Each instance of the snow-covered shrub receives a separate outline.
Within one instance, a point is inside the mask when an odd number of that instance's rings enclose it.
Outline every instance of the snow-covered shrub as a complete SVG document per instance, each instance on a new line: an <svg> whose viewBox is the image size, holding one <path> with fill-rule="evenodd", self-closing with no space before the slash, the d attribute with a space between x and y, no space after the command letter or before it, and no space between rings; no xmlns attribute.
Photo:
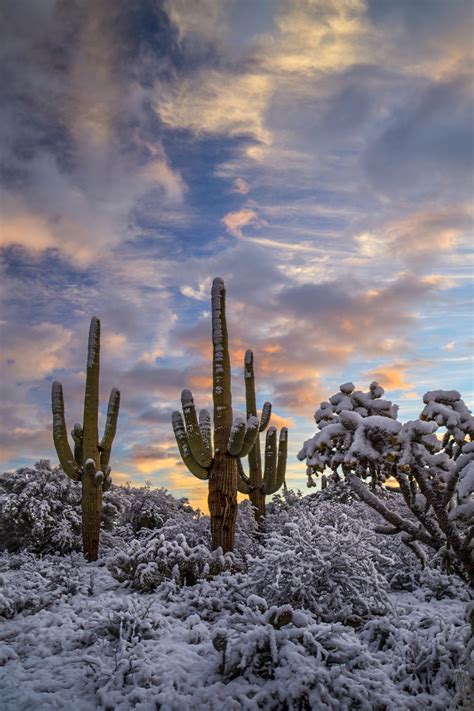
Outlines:
<svg viewBox="0 0 474 711"><path fill-rule="evenodd" d="M271 530L266 536L260 555L252 559L249 565L250 587L270 603L276 605L289 604L309 610L322 620L333 621L357 620L369 614L381 614L385 609L385 599L388 586L386 579L379 571L381 567L392 563L389 557L383 554L377 543L375 534L367 529L366 521L358 521L347 514L343 505L327 505L313 508L298 506L276 530Z"/></svg>
<svg viewBox="0 0 474 711"><path fill-rule="evenodd" d="M251 595L245 605L239 606L239 611L226 620L225 626L215 626L213 633L213 645L219 653L218 671L225 680L228 689L242 689L240 698L243 708L282 709L347 709L402 708L397 690L380 661L363 646L351 628L338 624L316 623L310 614L294 609L289 605L268 607L265 600Z"/></svg>
<svg viewBox="0 0 474 711"><path fill-rule="evenodd" d="M379 400L384 391L373 382L369 393L357 398L352 383L341 385L340 392L317 410L315 417L320 431L303 445L299 458L305 459L308 466L308 485L314 484L313 475L330 468L334 479L345 478L359 498L380 514L389 525L377 527L379 532L388 535L402 534L401 538L424 562L425 554L420 544L427 546L441 555L444 567L463 573L474 581L474 444L474 419L457 391L432 391L424 395L425 407L419 419L402 424L396 418L397 410L389 401ZM373 489L391 477L396 480L404 500L411 514L411 518L394 511L369 489L362 480L369 479ZM441 441L436 434L439 425L447 429ZM363 403L356 408L354 399ZM370 414L374 407L378 414Z"/></svg>
<svg viewBox="0 0 474 711"><path fill-rule="evenodd" d="M114 500L120 508L121 512L117 522L118 526L129 526L135 535L142 529L159 529L170 519L177 519L182 515L184 519L199 517L199 512L195 511L188 503L186 499L177 499L164 489L152 489L148 482L144 487L120 486L114 487L113 494Z"/></svg>
<svg viewBox="0 0 474 711"><path fill-rule="evenodd" d="M75 554L68 557L53 556L49 555L39 558L30 553L23 552L18 554L3 553L0 557L0 617L12 618L19 612L33 613L47 608L62 598L67 599L89 583L80 573L80 558Z"/></svg>
<svg viewBox="0 0 474 711"><path fill-rule="evenodd" d="M175 539L169 541L163 533L143 531L138 537L127 544L108 559L107 566L112 575L118 580L144 592L151 592L166 580L171 580L180 586L192 586L201 578L210 578L229 568L232 563L232 556L222 554L221 550L212 551L204 544L190 545L182 533L177 534Z"/></svg>
<svg viewBox="0 0 474 711"><path fill-rule="evenodd" d="M0 476L0 549L12 551L29 550L39 553L58 552L65 553L81 549L81 528L80 491L68 477L57 467L52 468L49 461L42 460L32 468L22 468L13 473L5 473Z"/></svg>
<svg viewBox="0 0 474 711"><path fill-rule="evenodd" d="M450 602L445 600L438 602L431 600L423 605L417 601L397 600L396 615L375 617L365 623L359 637L369 650L381 656L398 660L392 671L391 676L396 685L419 705L413 708L429 708L431 700L436 697L438 708L448 708L450 701L456 690L457 672L462 669L465 659L464 632L467 628L461 606L457 615L450 612L449 617L446 609Z"/></svg>

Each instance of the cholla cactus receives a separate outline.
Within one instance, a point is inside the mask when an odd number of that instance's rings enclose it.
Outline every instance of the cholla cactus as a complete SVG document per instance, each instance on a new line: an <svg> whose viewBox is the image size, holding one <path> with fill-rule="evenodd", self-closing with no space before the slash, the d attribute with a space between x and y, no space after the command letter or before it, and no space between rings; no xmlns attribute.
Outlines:
<svg viewBox="0 0 474 711"><path fill-rule="evenodd" d="M422 558L421 543L443 554L447 567L452 563L474 580L474 528L472 524L474 513L474 419L456 391L435 391L424 396L425 406L420 419L403 424L389 416L371 415L365 416L353 409L341 410L338 415L325 418L326 425L310 440L306 441L298 457L306 461L311 482L314 473L323 471L327 466L334 472L340 471L361 499L381 514L390 525L378 528L379 532L387 534L402 533L402 540ZM416 521L406 519L390 509L364 485L363 480L369 477L381 483L391 477L395 478L406 503ZM448 428L442 441L437 436L438 424ZM386 408L385 413L397 413L394 409ZM330 409L322 407L317 414Z"/></svg>
<svg viewBox="0 0 474 711"><path fill-rule="evenodd" d="M460 455L467 436L474 440L474 419L470 411L462 400L459 392L454 390L450 391L437 390L428 392L422 397L425 407L420 415L420 419L426 421L434 421L439 426L447 427L443 440L443 448L450 457L457 459Z"/></svg>
<svg viewBox="0 0 474 711"><path fill-rule="evenodd" d="M71 434L74 441L74 455L68 441L64 410L63 390L60 382L54 381L52 389L53 435L55 446L63 472L74 481L82 483L82 518L83 550L87 561L97 560L102 506L102 493L110 488L111 482L109 462L112 444L115 436L120 403L120 392L114 388L110 393L104 436L99 443L98 432L100 350L100 321L94 316L91 321L89 333L83 420L83 425L75 424Z"/></svg>
<svg viewBox="0 0 474 711"><path fill-rule="evenodd" d="M342 467L350 464L360 443L360 428L357 440L354 444L350 434L352 429L349 420L353 413L352 421L365 421L370 417L379 417L382 425L389 427L391 421L397 418L398 406L387 400L382 399L385 390L376 382L372 382L367 393L356 391L352 382L340 385L340 392L332 396L328 402L322 402L314 414L314 418L320 430L314 437L304 443L303 448L297 458L307 460L308 487L317 486L312 476L328 468L332 470L332 480L337 481L341 478ZM359 458L356 463L358 467L366 465L366 476L370 476L372 488L386 479L373 459L369 462ZM377 426L375 420L371 426Z"/></svg>
<svg viewBox="0 0 474 711"><path fill-rule="evenodd" d="M210 413L206 410L201 410L198 420L192 394L189 390L183 390L181 397L184 420L179 410L172 414L172 424L182 460L193 475L200 479L209 481L209 503L213 548L221 547L225 553L233 550L237 507L237 459L248 455L258 436L260 423L257 417L249 417L247 421L238 418L232 423L231 371L225 309L225 289L223 279L217 278L213 280L212 293L213 389L214 419L214 451L212 446Z"/></svg>
<svg viewBox="0 0 474 711"><path fill-rule="evenodd" d="M257 522L261 523L265 516L265 496L275 494L284 483L287 457L287 428L283 427L280 432L278 450L277 454L277 432L275 427L269 427L266 434L264 467L262 471L262 462L259 437L258 436L248 455L249 475L246 475L240 457L238 461L238 489L241 493L248 494L250 500L255 508L255 514ZM244 368L246 399L246 413L248 419L257 416L253 359L253 352L249 350L245 353ZM272 405L268 402L264 402L259 429L259 433L267 428L270 420Z"/></svg>

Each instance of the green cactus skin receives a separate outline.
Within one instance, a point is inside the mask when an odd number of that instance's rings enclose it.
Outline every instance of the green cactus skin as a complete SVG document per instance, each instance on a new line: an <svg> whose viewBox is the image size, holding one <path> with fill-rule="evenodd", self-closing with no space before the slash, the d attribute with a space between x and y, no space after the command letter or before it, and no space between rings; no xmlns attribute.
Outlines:
<svg viewBox="0 0 474 711"><path fill-rule="evenodd" d="M278 491L285 481L287 454L287 428L282 428L279 438L278 453L276 442L277 436L275 427L270 427L267 431L265 449L264 469L262 471L262 461L260 445L258 434L253 446L248 453L249 476L246 475L240 459L238 469L238 489L240 493L248 494L255 511L255 516L259 525L263 524L265 513L265 497ZM253 352L249 350L245 354L244 365L247 417L257 417ZM259 432L265 431L270 421L272 407L270 402L265 402L262 409Z"/></svg>
<svg viewBox="0 0 474 711"><path fill-rule="evenodd" d="M214 453L212 449L210 415L206 410L202 410L197 418L192 393L188 390L183 390L181 397L184 418L178 410L172 414L172 424L181 457L190 472L199 479L208 480L209 486L208 500L211 519L211 528L213 548L221 547L225 553L233 549L237 508L237 469L240 457L247 456L258 439L260 423L254 415L248 417L247 422L238 419L233 423L231 384L231 373L225 305L226 294L223 280L217 277L213 283L211 297L212 305L214 439Z"/></svg>
<svg viewBox="0 0 474 711"><path fill-rule="evenodd" d="M99 444L98 433L100 354L100 321L94 316L91 321L89 333L83 420L83 425L76 424L71 433L75 445L73 454L68 442L64 411L63 391L61 383L54 381L52 389L53 437L55 446L61 466L66 475L75 481L82 481L82 512L83 550L85 558L89 561L97 561L98 553L103 491L107 491L111 485L110 468L108 464L115 435L120 404L120 392L116 389L112 390L109 401L104 435Z"/></svg>

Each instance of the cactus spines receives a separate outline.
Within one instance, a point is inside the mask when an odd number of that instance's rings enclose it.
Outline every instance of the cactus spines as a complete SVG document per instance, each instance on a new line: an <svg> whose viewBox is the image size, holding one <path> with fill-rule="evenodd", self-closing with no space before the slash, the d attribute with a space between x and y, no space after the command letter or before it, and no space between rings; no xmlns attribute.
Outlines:
<svg viewBox="0 0 474 711"><path fill-rule="evenodd" d="M92 561L97 559L98 554L102 501L102 493L110 488L111 482L109 462L113 440L115 436L120 403L120 392L116 389L112 390L109 400L104 436L99 443L98 434L100 352L100 321L94 316L90 323L87 359L83 422L82 426L76 423L71 433L74 443L74 455L69 447L64 412L62 384L54 381L52 389L53 439L62 469L73 481L82 481L82 511L83 551L87 560Z"/></svg>
<svg viewBox="0 0 474 711"><path fill-rule="evenodd" d="M238 469L238 491L248 495L254 507L257 521L262 524L265 514L265 496L276 493L284 483L285 479L287 454L287 428L282 428L280 433L277 452L277 435L276 428L271 427L267 430L265 446L264 468L262 470L262 460L258 434L267 428L270 420L272 407L271 403L265 402L262 408L261 416L256 438L250 451L240 454L241 459L248 453L249 475L246 475L240 459ZM249 350L245 353L244 364L244 373L246 396L247 418L257 417L253 352Z"/></svg>
<svg viewBox="0 0 474 711"><path fill-rule="evenodd" d="M214 450L212 448L210 414L202 409L197 419L193 396L189 390L184 390L181 397L183 416L177 411L172 414L172 425L182 460L193 475L209 482L209 494L208 499L211 518L211 531L214 549L221 546L224 552L231 551L233 546L237 508L237 490L239 458L249 454L258 438L260 424L255 412L245 420L237 419L232 423L231 370L228 343L225 304L225 289L223 280L217 277L213 282L211 295L212 305L213 380Z"/></svg>

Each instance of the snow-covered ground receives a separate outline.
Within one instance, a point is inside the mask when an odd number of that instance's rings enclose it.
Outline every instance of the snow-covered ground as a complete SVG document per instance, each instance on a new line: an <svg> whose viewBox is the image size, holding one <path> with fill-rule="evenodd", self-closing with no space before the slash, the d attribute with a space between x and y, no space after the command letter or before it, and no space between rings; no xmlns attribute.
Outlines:
<svg viewBox="0 0 474 711"><path fill-rule="evenodd" d="M265 538L256 542L249 507L242 505L235 557L231 558L209 553L207 545L207 519L161 495L151 496L103 537L102 556L96 564L84 564L79 552L40 555L32 552L4 553L0 558L0 682L2 711L65 709L151 710L178 711L205 709L342 709L412 710L469 708L465 659L469 628L466 617L469 594L467 584L432 567L422 570L416 557L395 539L373 534L373 515L361 502L332 499L325 493L302 498L291 496L271 504ZM143 529L136 524L145 509L148 523L153 522L157 528Z"/></svg>

